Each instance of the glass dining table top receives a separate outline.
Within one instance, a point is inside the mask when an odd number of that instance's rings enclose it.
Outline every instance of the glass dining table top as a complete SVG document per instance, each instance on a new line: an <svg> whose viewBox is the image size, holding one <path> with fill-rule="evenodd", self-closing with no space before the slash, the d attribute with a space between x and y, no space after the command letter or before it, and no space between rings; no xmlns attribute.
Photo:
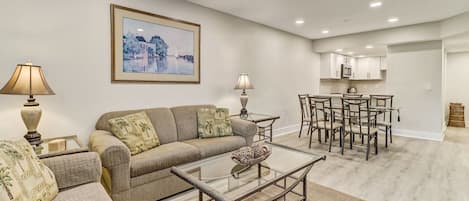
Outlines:
<svg viewBox="0 0 469 201"><path fill-rule="evenodd" d="M192 184L200 182L208 186L227 198L233 200L256 191L256 189L265 184L279 179L287 175L301 174L303 169L321 160L325 160L325 156L305 152L301 151L281 145L266 143L270 148L272 152L270 156L258 165L250 167L238 165L231 158L232 152L220 155L188 164L176 167L182 174L186 174Z"/></svg>

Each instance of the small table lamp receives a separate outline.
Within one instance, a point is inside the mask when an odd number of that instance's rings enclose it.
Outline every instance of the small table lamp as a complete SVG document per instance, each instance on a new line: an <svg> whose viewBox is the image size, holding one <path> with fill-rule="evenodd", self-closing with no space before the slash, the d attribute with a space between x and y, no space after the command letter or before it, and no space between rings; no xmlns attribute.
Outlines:
<svg viewBox="0 0 469 201"><path fill-rule="evenodd" d="M17 64L15 71L8 82L6 84L0 91L0 94L29 95L28 99L21 111L21 115L24 123L28 131L25 137L31 145L37 145L41 143L41 135L37 131L38 124L40 120L42 112L40 106L39 108L39 103L35 102L34 95L53 95L55 94L52 90L47 83L41 67L42 66L32 65L32 63L28 63L24 64Z"/></svg>
<svg viewBox="0 0 469 201"><path fill-rule="evenodd" d="M240 97L242 108L240 112L240 116L243 117L247 116L248 112L246 108L246 107L248 100L248 96L246 92L246 89L254 89L254 88L250 81L247 73L241 73L238 79L238 81L234 89L242 89L242 93Z"/></svg>

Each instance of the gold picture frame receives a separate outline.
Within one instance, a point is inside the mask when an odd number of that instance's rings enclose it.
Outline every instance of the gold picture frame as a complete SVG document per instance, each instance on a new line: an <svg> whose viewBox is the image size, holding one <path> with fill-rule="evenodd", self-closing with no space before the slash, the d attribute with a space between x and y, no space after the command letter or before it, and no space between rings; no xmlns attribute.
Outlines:
<svg viewBox="0 0 469 201"><path fill-rule="evenodd" d="M138 10L117 5L111 4L111 77L112 82L149 82L172 83L200 83L200 24L192 23Z"/></svg>

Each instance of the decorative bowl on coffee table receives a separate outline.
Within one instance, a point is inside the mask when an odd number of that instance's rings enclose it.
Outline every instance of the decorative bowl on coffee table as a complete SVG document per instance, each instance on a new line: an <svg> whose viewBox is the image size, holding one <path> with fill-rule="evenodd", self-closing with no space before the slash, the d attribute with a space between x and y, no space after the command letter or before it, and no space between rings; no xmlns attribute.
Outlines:
<svg viewBox="0 0 469 201"><path fill-rule="evenodd" d="M248 147L243 147L236 151L232 153L232 157L231 157L234 162L240 165L247 166L252 166L257 164L263 161L269 157L271 153L271 151L267 145L259 144L255 144L255 145Z"/></svg>

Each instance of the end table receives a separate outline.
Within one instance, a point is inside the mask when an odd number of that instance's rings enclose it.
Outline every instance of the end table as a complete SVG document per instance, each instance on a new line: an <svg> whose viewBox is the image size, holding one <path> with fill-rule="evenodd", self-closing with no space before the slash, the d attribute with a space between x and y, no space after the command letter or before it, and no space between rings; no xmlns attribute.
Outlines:
<svg viewBox="0 0 469 201"><path fill-rule="evenodd" d="M280 119L280 116L277 116L265 114L252 113L248 113L246 116L242 116L239 114L232 115L231 117L245 120L250 121L256 124L258 128L257 134L258 136L258 140L255 140L255 142L268 140L272 143L273 135L273 125L277 119ZM269 132L269 135L266 135L266 132Z"/></svg>
<svg viewBox="0 0 469 201"><path fill-rule="evenodd" d="M78 139L76 135L72 135L70 136L59 137L53 138L49 138L43 139L43 142L35 147L33 147L37 155L40 159L53 157L56 156L77 153L84 152L88 152L88 147L83 145ZM61 146L59 147L56 146Z"/></svg>

